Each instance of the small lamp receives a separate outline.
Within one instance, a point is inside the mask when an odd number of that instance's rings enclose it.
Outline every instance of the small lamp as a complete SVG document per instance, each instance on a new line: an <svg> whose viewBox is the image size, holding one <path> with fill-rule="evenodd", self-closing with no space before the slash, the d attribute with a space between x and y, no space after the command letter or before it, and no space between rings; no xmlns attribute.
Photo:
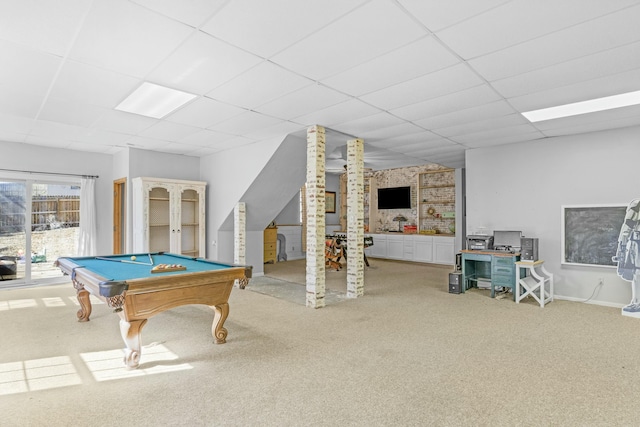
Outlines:
<svg viewBox="0 0 640 427"><path fill-rule="evenodd" d="M398 232L403 232L402 225L402 223L407 221L408 219L402 215L398 215L392 219L394 220L392 221L399 221Z"/></svg>

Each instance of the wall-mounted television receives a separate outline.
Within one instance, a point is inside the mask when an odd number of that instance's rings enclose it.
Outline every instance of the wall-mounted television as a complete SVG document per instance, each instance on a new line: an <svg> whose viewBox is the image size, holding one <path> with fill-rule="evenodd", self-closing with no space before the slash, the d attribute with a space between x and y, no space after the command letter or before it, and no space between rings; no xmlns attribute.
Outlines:
<svg viewBox="0 0 640 427"><path fill-rule="evenodd" d="M405 186L403 187L381 188L378 189L378 209L406 209L411 208L411 186Z"/></svg>

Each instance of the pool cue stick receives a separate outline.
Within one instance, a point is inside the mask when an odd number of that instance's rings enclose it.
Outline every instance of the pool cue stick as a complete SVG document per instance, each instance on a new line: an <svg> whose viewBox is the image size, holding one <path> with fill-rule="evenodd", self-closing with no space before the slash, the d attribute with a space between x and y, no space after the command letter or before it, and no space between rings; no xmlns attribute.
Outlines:
<svg viewBox="0 0 640 427"><path fill-rule="evenodd" d="M138 262L137 261L123 260L112 259L103 257L94 257L97 259L113 262L127 263L132 264L145 265L149 265L148 263Z"/></svg>
<svg viewBox="0 0 640 427"><path fill-rule="evenodd" d="M154 263L153 259L151 255L151 252L150 254L149 252L148 257L149 255L150 265L154 265Z"/></svg>

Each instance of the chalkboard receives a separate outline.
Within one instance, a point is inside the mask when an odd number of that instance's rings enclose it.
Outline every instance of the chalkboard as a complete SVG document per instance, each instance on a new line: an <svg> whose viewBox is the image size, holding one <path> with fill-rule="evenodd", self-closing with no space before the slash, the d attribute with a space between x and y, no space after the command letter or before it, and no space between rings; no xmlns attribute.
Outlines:
<svg viewBox="0 0 640 427"><path fill-rule="evenodd" d="M626 205L598 205L586 206L563 206L563 240L562 263L569 264L604 266L616 266L617 264L611 260L616 253L619 233L626 213Z"/></svg>

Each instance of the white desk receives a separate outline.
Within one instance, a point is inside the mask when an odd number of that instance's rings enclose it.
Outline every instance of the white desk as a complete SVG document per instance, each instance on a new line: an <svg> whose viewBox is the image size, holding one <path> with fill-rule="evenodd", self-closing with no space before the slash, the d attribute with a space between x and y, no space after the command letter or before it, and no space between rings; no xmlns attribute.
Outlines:
<svg viewBox="0 0 640 427"><path fill-rule="evenodd" d="M546 303L553 301L553 291L554 285L553 274L548 272L543 266L544 260L532 261L521 261L515 262L516 270L515 302L518 303L524 298L530 295L534 297L543 308ZM528 274L521 278L520 269L528 269ZM523 288L523 293L520 292Z"/></svg>

